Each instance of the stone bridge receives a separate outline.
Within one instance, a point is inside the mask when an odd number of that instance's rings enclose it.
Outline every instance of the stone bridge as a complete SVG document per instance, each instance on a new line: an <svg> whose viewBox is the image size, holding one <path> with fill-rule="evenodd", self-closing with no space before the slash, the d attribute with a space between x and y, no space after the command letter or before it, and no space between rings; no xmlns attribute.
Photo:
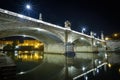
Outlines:
<svg viewBox="0 0 120 80"><path fill-rule="evenodd" d="M95 38L91 32L91 35L87 35L70 29L70 24L69 22L65 22L65 27L60 26L53 24L37 19L36 19L22 15L17 13L2 9L0 9L0 38L12 36L24 36L31 37L38 40L43 42L44 44L44 52L55 53L63 53L71 51L74 52L87 52L98 51L98 49L103 48L105 48L105 41L102 39ZM103 39L103 34L102 37Z"/></svg>

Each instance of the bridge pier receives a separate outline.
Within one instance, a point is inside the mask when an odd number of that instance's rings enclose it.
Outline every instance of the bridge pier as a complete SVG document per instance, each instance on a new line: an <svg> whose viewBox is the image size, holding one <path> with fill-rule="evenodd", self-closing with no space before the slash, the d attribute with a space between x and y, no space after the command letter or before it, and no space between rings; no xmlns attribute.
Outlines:
<svg viewBox="0 0 120 80"><path fill-rule="evenodd" d="M53 44L45 44L44 47L44 52L47 53L55 53L64 54L65 52L65 47L63 43L57 43Z"/></svg>
<svg viewBox="0 0 120 80"><path fill-rule="evenodd" d="M71 73L69 69L74 63L74 58L75 54L74 49L74 44L69 42L68 41L65 45L65 80L69 80L67 79L72 80Z"/></svg>
<svg viewBox="0 0 120 80"><path fill-rule="evenodd" d="M65 48L66 52L65 50L65 56L70 57L74 57L75 55L74 48L74 44L69 42L67 44L66 42Z"/></svg>

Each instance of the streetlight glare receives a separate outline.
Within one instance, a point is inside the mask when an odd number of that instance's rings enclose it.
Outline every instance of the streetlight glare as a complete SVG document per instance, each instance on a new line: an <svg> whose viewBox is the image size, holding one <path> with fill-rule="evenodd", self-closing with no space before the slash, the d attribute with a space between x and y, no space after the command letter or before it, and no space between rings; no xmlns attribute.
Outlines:
<svg viewBox="0 0 120 80"><path fill-rule="evenodd" d="M116 33L115 32L114 37L117 37L119 35Z"/></svg>
<svg viewBox="0 0 120 80"><path fill-rule="evenodd" d="M83 28L84 32L86 29L87 28Z"/></svg>
<svg viewBox="0 0 120 80"><path fill-rule="evenodd" d="M94 33L94 37L95 36L98 34Z"/></svg>
<svg viewBox="0 0 120 80"><path fill-rule="evenodd" d="M82 28L82 32L83 34L85 30L86 32L86 28Z"/></svg>
<svg viewBox="0 0 120 80"><path fill-rule="evenodd" d="M82 69L84 72L86 68L84 67L82 67Z"/></svg>

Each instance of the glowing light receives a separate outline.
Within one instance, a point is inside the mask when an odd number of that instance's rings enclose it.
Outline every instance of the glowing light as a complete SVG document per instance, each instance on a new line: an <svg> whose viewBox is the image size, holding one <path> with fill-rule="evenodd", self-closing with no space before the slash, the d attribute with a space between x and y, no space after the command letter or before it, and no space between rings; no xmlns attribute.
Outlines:
<svg viewBox="0 0 120 80"><path fill-rule="evenodd" d="M39 59L41 57L36 53L35 52L34 57L35 59Z"/></svg>
<svg viewBox="0 0 120 80"><path fill-rule="evenodd" d="M26 8L30 10L31 9L31 5L29 3L28 5L27 3Z"/></svg>
<svg viewBox="0 0 120 80"><path fill-rule="evenodd" d="M30 51L24 51L24 53L28 53Z"/></svg>
<svg viewBox="0 0 120 80"><path fill-rule="evenodd" d="M94 37L95 36L98 34L94 33Z"/></svg>
<svg viewBox="0 0 120 80"><path fill-rule="evenodd" d="M24 16L20 14L19 13L18 17L23 18Z"/></svg>
<svg viewBox="0 0 120 80"><path fill-rule="evenodd" d="M5 10L4 12L7 13L9 12Z"/></svg>
<svg viewBox="0 0 120 80"><path fill-rule="evenodd" d="M36 45L35 44L35 48L38 48L40 46Z"/></svg>
<svg viewBox="0 0 120 80"><path fill-rule="evenodd" d="M19 46L15 46L15 48L19 48Z"/></svg>
<svg viewBox="0 0 120 80"><path fill-rule="evenodd" d="M40 59L43 59L43 56L40 56Z"/></svg>
<svg viewBox="0 0 120 80"><path fill-rule="evenodd" d="M86 32L86 28L82 28L82 32L83 34L85 30Z"/></svg>
<svg viewBox="0 0 120 80"><path fill-rule="evenodd" d="M13 55L18 56L18 54L16 53Z"/></svg>
<svg viewBox="0 0 120 80"><path fill-rule="evenodd" d="M28 43L24 44L27 46L28 46Z"/></svg>
<svg viewBox="0 0 120 80"><path fill-rule="evenodd" d="M23 37L26 37L26 35L23 35Z"/></svg>
<svg viewBox="0 0 120 80"><path fill-rule="evenodd" d="M119 71L120 74L120 67L118 71Z"/></svg>
<svg viewBox="0 0 120 80"><path fill-rule="evenodd" d="M82 67L82 69L84 72L86 68L84 67Z"/></svg>
<svg viewBox="0 0 120 80"><path fill-rule="evenodd" d="M105 57L107 60L107 54L105 52Z"/></svg>
<svg viewBox="0 0 120 80"><path fill-rule="evenodd" d="M38 48L39 48L40 44L37 44L33 47Z"/></svg>
<svg viewBox="0 0 120 80"><path fill-rule="evenodd" d="M99 69L97 69L97 73L99 73Z"/></svg>
<svg viewBox="0 0 120 80"><path fill-rule="evenodd" d="M117 37L119 35L116 33L115 32L114 37Z"/></svg>
<svg viewBox="0 0 120 80"><path fill-rule="evenodd" d="M101 64L101 61L99 61L99 64Z"/></svg>
<svg viewBox="0 0 120 80"><path fill-rule="evenodd" d="M73 66L69 66L68 69L71 75L74 75L72 73L77 69Z"/></svg>
<svg viewBox="0 0 120 80"><path fill-rule="evenodd" d="M110 69L112 65L109 63L108 66Z"/></svg>
<svg viewBox="0 0 120 80"><path fill-rule="evenodd" d="M32 20L32 18L30 17L27 19Z"/></svg>
<svg viewBox="0 0 120 80"><path fill-rule="evenodd" d="M105 40L109 40L109 37L105 37Z"/></svg>
<svg viewBox="0 0 120 80"><path fill-rule="evenodd" d="M21 74L21 75L25 73L26 72L21 72L17 74Z"/></svg>
<svg viewBox="0 0 120 80"><path fill-rule="evenodd" d="M84 38L82 37L79 39L84 40Z"/></svg>
<svg viewBox="0 0 120 80"><path fill-rule="evenodd" d="M29 57L26 55L22 58L27 59Z"/></svg>
<svg viewBox="0 0 120 80"><path fill-rule="evenodd" d="M89 77L85 76L85 80L88 80L88 78Z"/></svg>

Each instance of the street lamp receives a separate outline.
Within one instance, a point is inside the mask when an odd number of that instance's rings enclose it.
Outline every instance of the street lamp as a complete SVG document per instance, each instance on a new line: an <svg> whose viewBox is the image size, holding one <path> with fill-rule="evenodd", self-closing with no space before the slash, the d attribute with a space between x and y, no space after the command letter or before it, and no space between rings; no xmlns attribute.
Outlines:
<svg viewBox="0 0 120 80"><path fill-rule="evenodd" d="M94 32L94 36L97 36L96 32L95 34Z"/></svg>
<svg viewBox="0 0 120 80"><path fill-rule="evenodd" d="M89 77L85 76L85 80L88 80L88 78Z"/></svg>
<svg viewBox="0 0 120 80"><path fill-rule="evenodd" d="M86 68L83 66L82 69L83 73L84 72Z"/></svg>
<svg viewBox="0 0 120 80"><path fill-rule="evenodd" d="M86 32L86 28L82 28L82 32L83 34L85 30Z"/></svg>

